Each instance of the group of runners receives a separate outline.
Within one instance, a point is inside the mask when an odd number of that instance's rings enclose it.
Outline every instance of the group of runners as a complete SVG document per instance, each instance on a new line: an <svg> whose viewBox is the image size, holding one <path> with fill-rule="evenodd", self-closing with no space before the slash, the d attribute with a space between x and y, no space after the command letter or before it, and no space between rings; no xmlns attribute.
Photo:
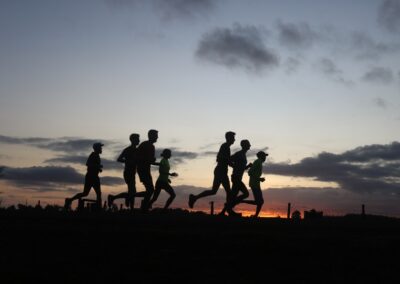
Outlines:
<svg viewBox="0 0 400 284"><path fill-rule="evenodd" d="M133 209L135 204L135 197L142 197L140 209L145 212L149 210L160 195L161 190L165 190L170 195L165 204L164 209L168 208L176 196L169 177L179 176L174 172L170 172L169 160L172 154L171 149L164 149L161 154L161 162L156 162L154 145L158 139L158 131L153 129L148 131L148 140L141 143L139 134L131 134L129 138L131 145L124 149L117 160L125 165L123 175L129 191L107 196L107 207L113 207L115 199L124 199L126 206ZM231 155L230 147L235 141L235 133L230 131L225 134L226 141L221 146L216 158L217 164L214 171L214 178L212 189L204 191L196 195L190 194L188 203L189 207L193 208L197 200L208 196L215 195L222 184L226 194L226 201L220 215L238 216L242 215L235 212L234 207L241 203L251 204L256 206L254 217L258 216L264 202L261 189L260 182L264 182L265 178L261 177L262 173L262 165L265 161L268 154L262 151L257 153L257 160L248 164L246 154L251 148L249 140L242 140L240 144L241 150ZM102 198L99 174L103 168L100 157L104 144L98 142L93 144L93 151L89 156L86 163L87 169L83 192L65 199L65 208L70 209L73 201L86 197L93 186L96 196L97 207L101 208ZM249 192L242 180L246 170L248 170L250 187L253 193L254 200L248 200ZM154 186L151 171L151 165L159 166L159 176ZM136 172L146 191L137 192L136 187ZM232 187L229 180L228 173L229 167L233 168L231 177Z"/></svg>

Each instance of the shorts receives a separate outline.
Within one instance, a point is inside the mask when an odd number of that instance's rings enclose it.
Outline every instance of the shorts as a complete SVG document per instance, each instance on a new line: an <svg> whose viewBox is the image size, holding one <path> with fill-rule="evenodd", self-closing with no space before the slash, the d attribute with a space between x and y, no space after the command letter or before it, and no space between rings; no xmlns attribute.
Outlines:
<svg viewBox="0 0 400 284"><path fill-rule="evenodd" d="M140 181L144 184L149 184L149 183L153 184L152 175L151 177L150 169L145 168L143 169L138 168L137 170L139 177Z"/></svg>

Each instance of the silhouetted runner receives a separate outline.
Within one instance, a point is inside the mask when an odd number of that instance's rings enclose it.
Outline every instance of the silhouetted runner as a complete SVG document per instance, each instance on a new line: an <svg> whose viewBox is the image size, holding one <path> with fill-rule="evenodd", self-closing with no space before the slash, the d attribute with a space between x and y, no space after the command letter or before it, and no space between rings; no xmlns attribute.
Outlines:
<svg viewBox="0 0 400 284"><path fill-rule="evenodd" d="M159 164L159 176L156 182L155 189L153 196L150 202L150 207L151 209L152 205L157 199L161 191L161 189L164 189L170 196L166 202L164 209L167 209L172 202L176 196L176 195L173 189L170 185L171 181L169 178L169 176L175 177L179 175L178 174L174 172L175 173L170 173L170 168L169 159L171 156L171 151L170 149L166 149L162 152L161 156L163 157Z"/></svg>
<svg viewBox="0 0 400 284"><path fill-rule="evenodd" d="M248 173L250 177L249 184L252 191L253 192L254 200L243 200L242 203L257 205L255 215L252 216L254 217L258 217L259 213L261 210L262 206L264 203L264 201L260 185L260 182L264 182L265 178L261 177L262 173L262 165L265 161L268 154L262 151L261 151L257 153L257 155L258 159L255 161L248 172Z"/></svg>
<svg viewBox="0 0 400 284"><path fill-rule="evenodd" d="M228 209L232 209L243 200L249 196L249 193L245 185L242 180L244 172L249 168L250 168L252 164L247 164L247 159L246 154L251 147L249 140L242 140L240 144L242 149L231 156L231 159L233 170L231 178L232 182L232 188L230 201L227 205ZM243 193L238 196L239 192ZM239 215L238 213L235 214Z"/></svg>
<svg viewBox="0 0 400 284"><path fill-rule="evenodd" d="M141 143L138 148L137 155L137 170L140 180L145 187L145 193L143 194L144 198L142 201L141 208L143 211L147 211L149 208L149 202L152 195L154 191L154 187L152 178L151 173L151 165L159 165L159 163L156 163L155 152L155 148L153 144L157 142L158 138L158 131L153 129L148 131L148 140ZM135 195L138 196L142 196L142 192Z"/></svg>
<svg viewBox="0 0 400 284"><path fill-rule="evenodd" d="M135 179L137 163L137 150L136 146L140 143L140 138L139 134L131 134L129 138L131 143L131 145L123 150L119 157L118 157L117 161L125 164L123 175L128 188L128 192L124 192L116 195L115 196L110 194L107 199L109 208L111 207L115 199L124 198L126 207L134 208L134 204L136 191L136 186Z"/></svg>
<svg viewBox="0 0 400 284"><path fill-rule="evenodd" d="M87 169L87 173L85 177L85 181L84 188L83 192L77 194L71 198L66 198L65 201L65 206L64 204L65 209L69 209L71 205L72 201L83 198L89 194L91 188L93 187L95 191L96 195L96 203L98 209L102 207L101 190L99 175L103 167L101 163L100 155L102 152L102 147L105 144L99 143L93 143L93 149L94 151L90 154L86 163Z"/></svg>
<svg viewBox="0 0 400 284"><path fill-rule="evenodd" d="M230 131L225 133L226 142L222 144L217 155L217 164L214 171L214 179L212 189L204 191L197 195L189 194L189 200L188 204L191 209L197 200L204 197L214 195L216 194L221 184L224 188L226 192L226 202L229 203L230 193L230 184L228 176L228 166L232 166L230 159L230 146L234 144L235 138L235 133ZM224 211L220 213L224 214Z"/></svg>

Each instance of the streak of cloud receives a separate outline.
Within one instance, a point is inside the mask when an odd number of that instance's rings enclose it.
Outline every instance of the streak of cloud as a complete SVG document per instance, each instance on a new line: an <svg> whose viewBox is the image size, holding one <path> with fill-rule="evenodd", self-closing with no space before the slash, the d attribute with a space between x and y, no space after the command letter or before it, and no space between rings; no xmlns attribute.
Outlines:
<svg viewBox="0 0 400 284"><path fill-rule="evenodd" d="M365 73L362 78L362 80L366 82L373 83L387 84L393 82L394 78L393 72L391 69L383 67L373 67Z"/></svg>
<svg viewBox="0 0 400 284"><path fill-rule="evenodd" d="M344 78L343 71L337 67L337 66L331 59L325 58L321 58L316 64L317 69L328 77L336 82L343 84L347 86L352 86L354 83L350 80Z"/></svg>
<svg viewBox="0 0 400 284"><path fill-rule="evenodd" d="M177 19L175 18L191 19L195 17L208 15L215 7L216 1L208 0L157 0L153 1L156 9L161 11L163 18L168 20Z"/></svg>
<svg viewBox="0 0 400 284"><path fill-rule="evenodd" d="M355 52L356 58L364 60L378 59L384 55L388 54L392 54L400 51L400 43L390 43L378 42L371 37L367 33L357 31L350 34L350 49Z"/></svg>
<svg viewBox="0 0 400 284"><path fill-rule="evenodd" d="M384 1L383 1L379 8L378 15L378 21L381 26L388 31L396 34L400 34L400 1L398 0L386 0Z"/></svg>
<svg viewBox="0 0 400 284"><path fill-rule="evenodd" d="M113 146L117 144L116 142L112 141L95 139L73 138L69 137L55 138L27 137L15 137L0 135L0 143L4 144L23 145L44 149L56 152L73 153L79 153L91 151L93 143L100 141L108 146Z"/></svg>
<svg viewBox="0 0 400 284"><path fill-rule="evenodd" d="M57 165L58 164L75 164L84 166L85 165L88 158L88 156L80 155L62 155L64 156L60 156L53 158L45 160L44 163L53 164ZM104 170L122 170L124 165L116 161L104 158L101 158L101 162L104 168Z"/></svg>
<svg viewBox="0 0 400 284"><path fill-rule="evenodd" d="M303 22L298 24L292 23L286 23L279 20L277 24L278 37L281 45L288 48L297 50L300 49L310 48L313 44L315 40L319 38L318 33L311 28L308 23Z"/></svg>
<svg viewBox="0 0 400 284"><path fill-rule="evenodd" d="M216 3L219 1L211 0L149 0L145 1L137 0L104 0L111 8L120 9L131 8L132 11L142 11L148 9L152 10L155 14L159 16L161 20L171 21L179 19L182 20L192 20L196 18L203 17L209 15L216 7Z"/></svg>
<svg viewBox="0 0 400 284"><path fill-rule="evenodd" d="M379 107L380 108L385 109L387 108L387 104L385 100L381 98L375 98L373 101L375 105Z"/></svg>
<svg viewBox="0 0 400 284"><path fill-rule="evenodd" d="M84 183L84 176L73 168L68 166L64 167L60 166L30 167L25 167L17 168L2 166L0 169L0 179L18 187L29 188L38 191L53 191L64 186L82 184ZM111 186L124 184L124 182L121 178L105 176L106 177L100 177L102 184Z"/></svg>
<svg viewBox="0 0 400 284"><path fill-rule="evenodd" d="M314 157L305 158L298 163L294 164L280 163L273 163L265 165L265 173L296 177L306 177L313 178L318 181L329 182L336 182L340 188L353 192L362 193L368 193L379 192L383 194L396 195L400 194L400 142L395 142L385 145L371 145L360 147L338 154L323 152Z"/></svg>
<svg viewBox="0 0 400 284"><path fill-rule="evenodd" d="M271 49L265 46L262 36L262 31L258 28L254 26L243 26L239 24L235 24L232 28L217 28L210 32L205 34L200 41L195 55L202 60L233 69L240 69L256 73L279 66L279 56Z"/></svg>

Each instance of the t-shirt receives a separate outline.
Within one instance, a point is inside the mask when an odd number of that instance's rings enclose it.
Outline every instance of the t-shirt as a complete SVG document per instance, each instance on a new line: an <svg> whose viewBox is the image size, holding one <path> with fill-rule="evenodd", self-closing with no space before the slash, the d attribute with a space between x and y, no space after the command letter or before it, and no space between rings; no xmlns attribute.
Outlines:
<svg viewBox="0 0 400 284"><path fill-rule="evenodd" d="M230 160L231 156L230 146L226 142L222 144L217 155L217 160L216 158L217 164L217 168L222 171L228 171L228 165L230 164Z"/></svg>
<svg viewBox="0 0 400 284"><path fill-rule="evenodd" d="M120 156L122 158L124 158L125 162L125 171L136 171L137 157L137 148L134 146L132 145L124 149Z"/></svg>
<svg viewBox="0 0 400 284"><path fill-rule="evenodd" d="M101 167L101 161L100 156L98 153L92 152L89 156L86 163L87 169L87 174L96 176L99 174Z"/></svg>
<svg viewBox="0 0 400 284"><path fill-rule="evenodd" d="M169 173L170 169L170 165L168 159L162 158L161 162L160 160L159 171L160 176L159 174L158 180L168 183Z"/></svg>
<svg viewBox="0 0 400 284"><path fill-rule="evenodd" d="M149 141L143 141L139 146L137 150L137 165L138 169L142 170L146 170L150 171L150 167L152 163L154 163L156 159L155 156L155 148L153 144Z"/></svg>
<svg viewBox="0 0 400 284"><path fill-rule="evenodd" d="M233 170L232 175L242 178L243 175L247 165L247 161L246 152L242 150L237 152L231 157L231 161L233 165Z"/></svg>
<svg viewBox="0 0 400 284"><path fill-rule="evenodd" d="M262 174L262 161L259 159L257 159L252 165L248 172L248 173L250 177L249 183L251 187L254 186L259 186L260 182L260 178Z"/></svg>

